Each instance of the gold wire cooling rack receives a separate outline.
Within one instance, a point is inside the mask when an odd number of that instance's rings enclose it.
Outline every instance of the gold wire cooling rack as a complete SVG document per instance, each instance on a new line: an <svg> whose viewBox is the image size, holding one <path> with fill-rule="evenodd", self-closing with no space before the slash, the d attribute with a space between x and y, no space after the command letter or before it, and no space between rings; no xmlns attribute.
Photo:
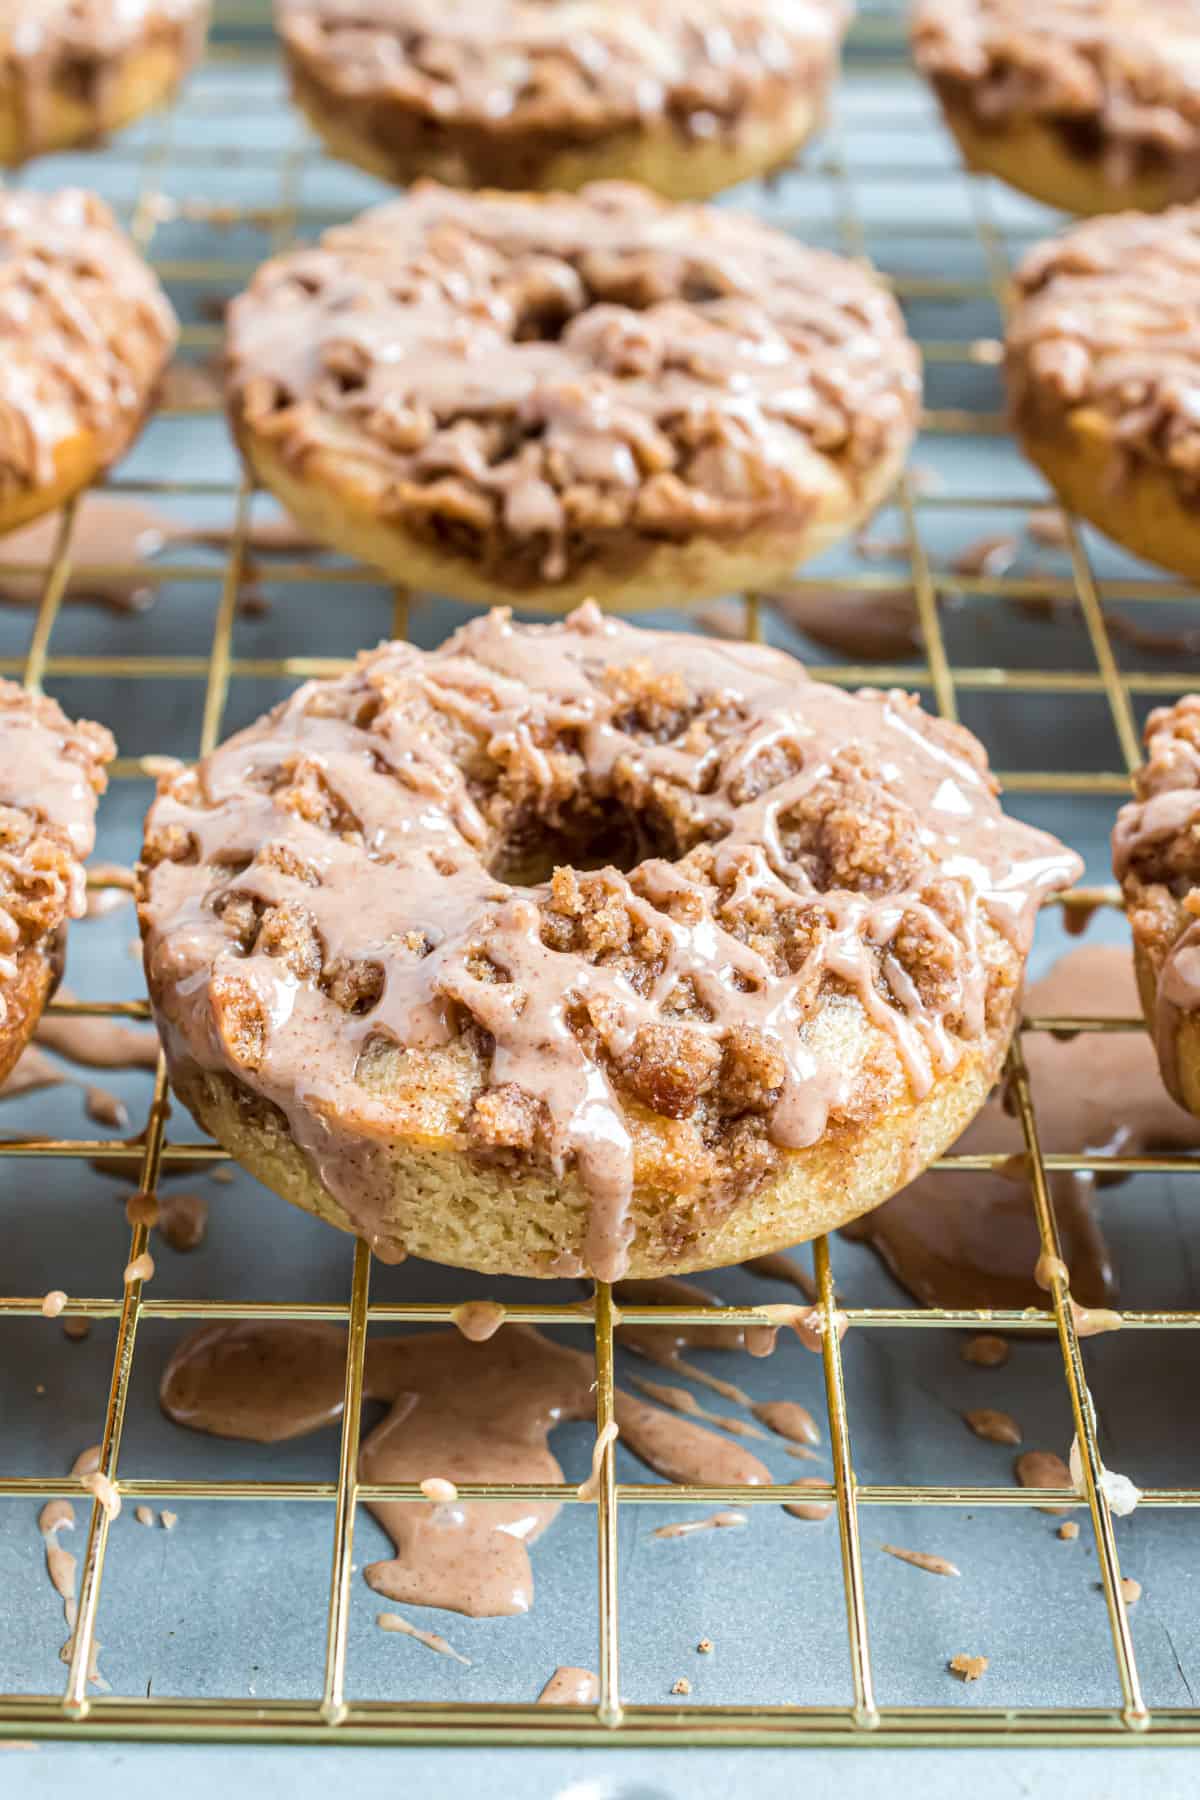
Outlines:
<svg viewBox="0 0 1200 1800"><path fill-rule="evenodd" d="M331 1511L331 1559L323 1686L309 1701L226 1698L137 1699L89 1693L88 1678L110 1533L107 1512L93 1499L79 1587L78 1619L62 1694L0 1694L0 1737L147 1737L229 1741L688 1744L1200 1743L1200 1708L1148 1708L1135 1658L1095 1425L1067 1283L1055 1273L1048 1309L1017 1311L843 1308L835 1295L827 1241L814 1245L833 1480L825 1491L785 1484L753 1489L617 1482L612 1443L607 1444L596 1499L582 1502L574 1486L461 1486L463 1500L545 1499L596 1506L599 1703L579 1708L346 1700L345 1669L356 1509L364 1501L421 1501L418 1487L367 1485L356 1477L366 1338L369 1324L449 1322L452 1305L370 1304L370 1253L357 1245L348 1300L335 1304L150 1299L137 1279L118 1294L70 1299L67 1316L117 1321L99 1467L128 1501L243 1500L321 1503ZM876 1701L858 1522L863 1506L1032 1507L1063 1500L1058 1489L866 1484L856 1480L837 1314L856 1332L948 1330L1056 1334L1083 1471L1122 1702L1119 1708L884 1707ZM826 1498L836 1505L852 1694L849 1706L634 1706L621 1703L616 1524L620 1508L668 1503L765 1504ZM348 1324L344 1417L336 1481L186 1480L129 1471L120 1462L140 1325L145 1320L329 1320ZM988 577L987 592L1018 600L1044 595L1078 607L1095 666L1078 671L951 664L938 611L948 587L927 550L922 528L932 508L1026 506L998 495L950 498L905 480L897 492L924 649L916 667L825 665L816 672L837 683L919 686L953 719L961 692L1101 696L1125 767L1108 772L1029 771L1004 777L1010 790L1063 795L1123 795L1140 754L1132 696L1178 693L1182 676L1121 669L1103 608L1106 589L1069 521L1070 578ZM63 511L24 656L0 664L34 689L61 677L114 676L146 681L204 680L201 752L217 743L233 682L310 677L346 666L330 658L240 658L233 653L234 614L247 565L250 488L211 482L110 481L149 493L225 494L236 517L223 567L144 566L139 581L220 581L208 655L56 655L53 639L72 568L73 506ZM159 223L172 215L172 176L190 161L166 114L147 137L130 214L133 234L167 283L200 282L234 293L250 271L231 259L181 263L159 252ZM0 1142L0 1156L38 1164L49 1158L121 1160L144 1192L154 1194L162 1171L219 1158L215 1146L170 1140L162 1059L140 1140L40 1139ZM1198 1173L1200 1162L1190 1155L1073 1156L1041 1152L1036 1107L1019 1034L1008 1064L1043 1253L1057 1259L1061 1250L1048 1177L1052 1171ZM710 1315L691 1307L619 1307L601 1284L591 1313L566 1305L513 1305L509 1319L593 1331L599 1435L613 1418L615 1322L698 1323ZM901 299L1003 297L1008 267L1005 234L992 222L985 189L963 177L987 282L930 277L895 281ZM307 144L282 156L276 203L251 210L277 248L332 216L301 199ZM829 184L844 249L860 255L867 245L856 193L869 171L851 165L835 132L808 166ZM0 1477L0 1500L87 1496L81 1479L9 1474ZM927 414L924 429L935 434L1000 432L995 414L944 409ZM1200 1311L1124 1312L1124 1331L1172 1332L1200 1329ZM1141 1021L1028 1017L1021 1032L1141 1030ZM149 1013L142 998L54 1004L57 1012L143 1020ZM1182 600L1192 596L1172 581L1123 579L1122 599ZM977 344L925 339L929 366L978 362ZM1200 1508L1200 1487L1147 1489L1142 1506ZM250 220L247 209L190 199L188 212L223 225ZM215 323L185 325L184 350L208 355L220 336ZM277 579L299 585L325 580L323 569L299 559L276 567ZM41 1296L0 1296L0 1319L40 1314ZM938 1168L987 1170L1007 1157L951 1154ZM1066 895L1067 909L1115 903L1111 889ZM769 1315L748 1307L721 1309L723 1324L763 1324ZM900 141L887 176L921 175ZM116 777L146 777L154 759L121 759ZM895 586L895 576L855 572L847 587ZM210 69L262 53L237 48L214 52ZM761 634L758 602L745 597L745 631ZM395 593L395 632L407 630L408 595ZM147 1227L133 1226L129 1261L147 1249ZM188 104L231 110L218 89ZM955 591L982 591L983 582L956 573ZM951 237L960 227L933 219L927 232ZM377 582L369 572L353 569L338 579ZM879 44L878 19L866 39Z"/></svg>

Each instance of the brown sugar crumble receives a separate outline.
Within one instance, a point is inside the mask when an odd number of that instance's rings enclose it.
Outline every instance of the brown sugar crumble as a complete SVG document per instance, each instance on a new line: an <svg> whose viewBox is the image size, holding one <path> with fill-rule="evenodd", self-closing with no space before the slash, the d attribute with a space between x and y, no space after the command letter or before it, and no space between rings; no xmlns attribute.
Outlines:
<svg viewBox="0 0 1200 1800"><path fill-rule="evenodd" d="M989 1659L985 1656L974 1656L961 1653L950 1658L947 1667L965 1683L969 1683L979 1680L989 1667Z"/></svg>
<svg viewBox="0 0 1200 1800"><path fill-rule="evenodd" d="M960 1350L964 1361L982 1367L997 1367L1006 1363L1009 1357L1009 1346L1004 1338L991 1334L978 1334L967 1339Z"/></svg>

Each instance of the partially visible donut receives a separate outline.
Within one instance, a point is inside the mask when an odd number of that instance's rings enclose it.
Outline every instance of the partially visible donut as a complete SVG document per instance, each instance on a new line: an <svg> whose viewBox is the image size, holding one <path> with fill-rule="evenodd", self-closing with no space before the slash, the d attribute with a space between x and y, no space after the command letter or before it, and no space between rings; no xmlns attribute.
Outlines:
<svg viewBox="0 0 1200 1800"><path fill-rule="evenodd" d="M105 766L116 752L111 736L101 725L69 721L54 700L0 679L0 1083L6 1078L27 1044L60 976L67 920L84 912L84 860L93 847L96 799L106 786Z"/></svg>
<svg viewBox="0 0 1200 1800"><path fill-rule="evenodd" d="M1016 272L1005 350L1012 422L1024 451L1046 477L1065 505L1132 552L1200 581L1200 414L1193 400L1200 374L1200 211L1200 205L1149 215L1132 213L1088 221L1030 251Z"/></svg>
<svg viewBox="0 0 1200 1800"><path fill-rule="evenodd" d="M129 124L168 98L201 54L208 17L208 0L8 0L0 10L0 164L18 165L35 156L87 145Z"/></svg>
<svg viewBox="0 0 1200 1800"><path fill-rule="evenodd" d="M124 452L139 429L176 337L175 317L153 274L122 233L106 204L91 193L69 189L53 193L0 190L0 534L57 506L104 471Z"/></svg>
<svg viewBox="0 0 1200 1800"><path fill-rule="evenodd" d="M917 66L929 78L969 168L989 172L1047 204L1081 215L1161 207L1200 196L1200 18L1193 0L916 0L911 29Z"/></svg>
<svg viewBox="0 0 1200 1800"><path fill-rule="evenodd" d="M555 0L462 0L276 0L276 14L296 102L333 153L400 185L426 175L455 186L566 191L599 179L638 180L672 199L698 199L784 164L820 124L850 11L849 0Z"/></svg>
<svg viewBox="0 0 1200 1800"><path fill-rule="evenodd" d="M812 679L782 652L618 624L590 606L554 626L518 626L503 611L476 618L432 655L398 642L364 655L350 674L312 682L195 767L164 778L148 818L138 897L148 984L176 1092L206 1129L276 1192L396 1258L407 1253L499 1274L649 1275L732 1263L837 1227L905 1185L958 1135L995 1082L1020 1002L1024 962L1039 901L1079 873L1079 860L1054 839L1002 814L981 745L899 692L850 694Z"/></svg>
<svg viewBox="0 0 1200 1800"><path fill-rule="evenodd" d="M1189 1111L1200 1116L1200 695L1193 694L1150 713L1145 729L1147 759L1134 776L1134 799L1120 809L1113 834L1114 869L1120 881L1133 936L1135 969L1145 1017L1154 1039L1164 1083L1172 1097Z"/></svg>
<svg viewBox="0 0 1200 1800"><path fill-rule="evenodd" d="M699 598L777 581L872 513L896 480L917 424L920 362L894 301L870 271L727 211L669 205L628 184L601 184L573 196L465 195L429 184L264 265L228 312L229 401L234 429L250 467L313 535L377 565L395 580L470 600L563 609L591 598L625 609Z"/></svg>

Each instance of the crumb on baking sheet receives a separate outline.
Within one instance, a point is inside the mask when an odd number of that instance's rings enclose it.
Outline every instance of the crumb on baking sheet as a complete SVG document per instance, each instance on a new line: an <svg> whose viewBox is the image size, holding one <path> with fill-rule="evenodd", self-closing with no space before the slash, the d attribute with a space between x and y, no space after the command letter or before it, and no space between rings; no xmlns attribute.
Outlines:
<svg viewBox="0 0 1200 1800"><path fill-rule="evenodd" d="M146 1527L153 1528L155 1523L155 1519L153 1511L149 1506L143 1503L135 1507L134 1516L138 1524Z"/></svg>
<svg viewBox="0 0 1200 1800"><path fill-rule="evenodd" d="M986 1656L970 1655L961 1652L948 1660L948 1669L965 1683L970 1683L979 1680L989 1667L989 1660Z"/></svg>
<svg viewBox="0 0 1200 1800"><path fill-rule="evenodd" d="M174 1530L178 1523L178 1516L175 1512L168 1510L163 1510L160 1514L160 1521L163 1528L168 1531Z"/></svg>
<svg viewBox="0 0 1200 1800"><path fill-rule="evenodd" d="M674 1695L688 1695L691 1691L691 1683L687 1677L680 1677L674 1683L670 1691Z"/></svg>
<svg viewBox="0 0 1200 1800"><path fill-rule="evenodd" d="M705 1636L697 1643L697 1651L701 1654L708 1654L712 1652L714 1648L713 1641Z"/></svg>
<svg viewBox="0 0 1200 1800"><path fill-rule="evenodd" d="M1079 1524L1073 1520L1066 1520L1058 1527L1057 1534L1058 1538L1064 1541L1073 1541L1079 1537Z"/></svg>
<svg viewBox="0 0 1200 1800"><path fill-rule="evenodd" d="M980 1367L997 1367L1007 1362L1009 1355L1009 1346L1004 1338L991 1334L978 1334L970 1337L962 1345L961 1353L963 1360Z"/></svg>
<svg viewBox="0 0 1200 1800"><path fill-rule="evenodd" d="M1122 1595L1127 1605L1134 1605L1141 1599L1142 1587L1138 1580L1130 1576L1122 1577L1121 1584Z"/></svg>

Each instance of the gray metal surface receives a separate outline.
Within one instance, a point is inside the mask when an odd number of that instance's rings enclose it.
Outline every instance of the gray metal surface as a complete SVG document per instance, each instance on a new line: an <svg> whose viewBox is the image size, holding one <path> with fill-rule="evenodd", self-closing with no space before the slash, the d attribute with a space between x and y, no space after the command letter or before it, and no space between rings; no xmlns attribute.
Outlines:
<svg viewBox="0 0 1200 1800"><path fill-rule="evenodd" d="M881 1703L1112 1704L1120 1700L1088 1524L1069 1546L1038 1513L863 1509L872 1651ZM100 1666L118 1694L312 1696L321 1679L332 1519L328 1506L187 1504L173 1535L141 1528L127 1512L115 1525L99 1611ZM836 1529L756 1507L747 1530L661 1543L649 1535L664 1513L623 1506L620 1542L622 1691L630 1701L665 1701L677 1676L690 1678L693 1702L847 1701L849 1684ZM1066 1452L1071 1432L1057 1346L1021 1340L1003 1371L964 1366L956 1333L851 1332L844 1346L856 1467L866 1481L1004 1482L1011 1452L972 1437L959 1417L965 1405L1001 1405L1020 1419L1029 1445ZM349 1696L529 1701L557 1663L596 1664L595 1542L591 1511L569 1507L534 1551L536 1609L515 1621L423 1617L473 1661L468 1669L373 1627L377 1598L358 1580L349 1634ZM850 76L841 105L849 180L868 251L889 273L937 279L987 274L963 182L920 90L889 77ZM212 1221L204 1246L186 1257L158 1245L154 1296L346 1299L352 1246L238 1174L233 1185L175 1178L208 1194ZM121 1184L78 1162L0 1163L3 1291L118 1292L128 1241ZM1108 1463L1140 1483L1195 1484L1200 1334L1131 1333L1090 1341L1085 1354ZM59 1474L100 1433L113 1335L108 1325L71 1344L53 1322L8 1320L0 1366L0 1463L6 1472ZM210 68L180 110L161 184L171 195L278 207L287 150L301 140L272 73ZM1132 1628L1149 1704L1191 1704L1200 1673L1195 1517L1159 1510L1118 1522L1122 1565L1144 1585ZM188 1435L160 1416L155 1383L184 1327L144 1322L121 1465L124 1474L335 1476L336 1434L265 1451ZM1130 1307L1195 1305L1200 1214L1183 1178L1141 1177L1104 1192L1100 1205ZM962 709L1001 769L1120 769L1105 696L1025 696L966 692ZM33 1504L0 1502L0 1689L48 1692L63 1684L61 1609L43 1570ZM343 655L388 633L388 591L340 582L332 561L327 586L264 581L270 611L237 619L234 651L242 656ZM211 552L212 580L166 583L153 610L135 617L71 605L56 626L52 649L119 656L206 652L212 633L222 558ZM109 721L125 755L196 750L203 682L60 679L50 684L68 708ZM946 615L947 645L959 663L1094 669L1077 615L1032 619L985 595ZM181 517L229 521L236 469L221 420L157 419L119 473L125 488L168 478L226 484L226 492L164 500ZM952 495L1030 500L1040 486L1003 439L937 434L917 452ZM141 993L129 908L73 929L67 981L85 998ZM817 158L768 195L736 196L814 240L845 247L847 184ZM768 1362L714 1357L708 1366L767 1397L797 1397L823 1416L820 1362L791 1340ZM270 249L265 231L178 220L159 227L152 251L181 265L244 257L246 271ZM1113 800L1013 796L1012 809L1066 834L1104 881ZM514 1298L533 1289L416 1264L373 1272L372 1300ZM38 187L84 180L129 208L143 168L137 132L102 157L56 158L28 173ZM66 1087L0 1108L0 1132L88 1134L79 1087ZM960 340L996 333L995 305L929 296L908 306L919 336ZM921 509L927 554L943 566L965 542L1004 528L1009 516L970 507ZM376 183L314 156L291 199L347 214L381 192ZM118 781L101 806L98 856L132 861L149 784ZM998 406L995 370L931 364L930 406ZM866 1248L837 1244L837 1280L855 1305L904 1300ZM963 1579L939 1581L879 1553L885 1540L950 1556ZM994 196L995 214L1017 247L1045 228L1046 214L1014 198ZM256 716L279 692L274 683L236 680L225 719L230 730ZM571 1480L586 1473L592 1431L575 1424L553 1441ZM723 1299L788 1297L735 1269L704 1280ZM181 316L199 325L212 312L212 280L173 281ZM463 613L432 602L413 609L413 637L433 645ZM24 653L31 615L0 607L0 657ZM984 1688L966 1689L945 1668L960 1650L991 1658ZM105 1081L143 1118L149 1078L124 1073ZM355 1538L359 1564L384 1551L384 1534L363 1514ZM1041 921L1035 968L1060 946L1057 914ZM775 1441L760 1448L780 1480L798 1471ZM1171 622L1200 624L1200 606L1171 606ZM772 626L773 637L815 660L810 645ZM1132 567L1097 543L1098 569ZM1120 935L1120 920L1102 915L1095 936ZM619 1447L620 1477L645 1478ZM1170 670L1171 662L1138 652L1139 666Z"/></svg>

